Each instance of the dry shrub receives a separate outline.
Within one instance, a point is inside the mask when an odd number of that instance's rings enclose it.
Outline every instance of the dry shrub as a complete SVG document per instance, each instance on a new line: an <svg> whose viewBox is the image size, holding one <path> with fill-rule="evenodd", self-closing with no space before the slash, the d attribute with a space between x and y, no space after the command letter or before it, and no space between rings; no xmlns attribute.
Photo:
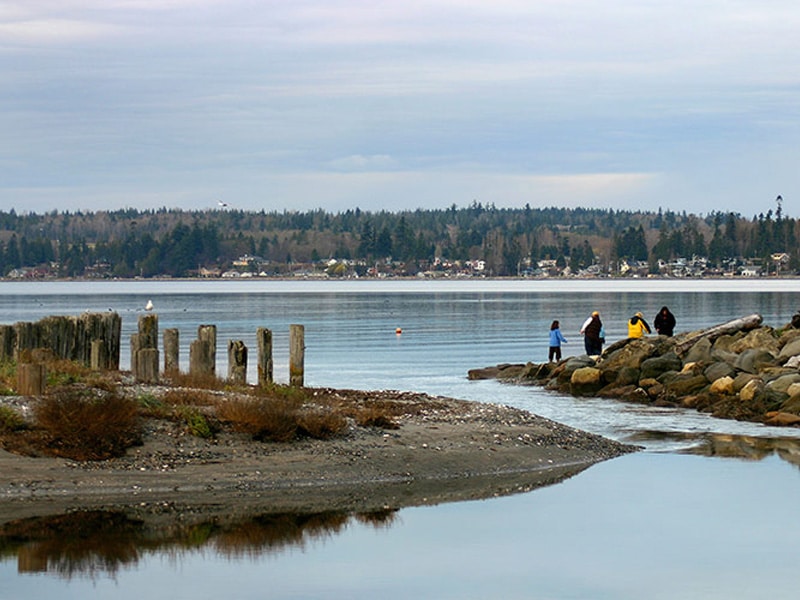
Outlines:
<svg viewBox="0 0 800 600"><path fill-rule="evenodd" d="M306 388L294 386L282 385L273 383L265 386L256 386L248 391L258 398L283 402L299 407L309 400L309 394Z"/></svg>
<svg viewBox="0 0 800 600"><path fill-rule="evenodd" d="M298 431L297 415L298 407L292 402L247 398L249 399L234 399L219 404L217 408L217 414L220 419L230 423L234 429L248 434L258 441L267 441L286 442L295 438Z"/></svg>
<svg viewBox="0 0 800 600"><path fill-rule="evenodd" d="M78 460L102 460L122 455L128 447L141 443L141 429L137 411L137 402L112 393L98 394L92 390L70 387L55 390L38 401L34 407L35 424L46 432L47 442L45 450L51 454Z"/></svg>
<svg viewBox="0 0 800 600"><path fill-rule="evenodd" d="M327 410L317 410L307 410L298 414L298 433L315 439L328 439L341 434L347 429L347 420L342 416Z"/></svg>
<svg viewBox="0 0 800 600"><path fill-rule="evenodd" d="M47 385L55 387L68 385L79 382L84 382L92 373L91 369L79 362L65 359L56 359L49 355L43 355L48 359L35 361L44 363L47 375Z"/></svg>
<svg viewBox="0 0 800 600"><path fill-rule="evenodd" d="M399 425L383 410L376 407L367 406L356 408L352 410L352 416L360 427L374 427L384 429L399 429Z"/></svg>
<svg viewBox="0 0 800 600"><path fill-rule="evenodd" d="M214 396L203 390L182 388L178 389L171 389L165 392L161 399L165 404L176 406L213 406L216 402Z"/></svg>
<svg viewBox="0 0 800 600"><path fill-rule="evenodd" d="M171 372L164 377L174 386L177 387L212 390L222 390L226 388L227 384L223 379L218 378L214 375L210 374L184 373L180 372Z"/></svg>

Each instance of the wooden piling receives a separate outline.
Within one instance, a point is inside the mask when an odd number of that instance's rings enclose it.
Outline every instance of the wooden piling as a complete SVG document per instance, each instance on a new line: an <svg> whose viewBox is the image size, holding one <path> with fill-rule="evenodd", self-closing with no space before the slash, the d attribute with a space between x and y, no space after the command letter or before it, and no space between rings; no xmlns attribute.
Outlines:
<svg viewBox="0 0 800 600"><path fill-rule="evenodd" d="M164 368L165 373L178 373L180 369L179 356L179 330L176 328L168 328L163 331Z"/></svg>
<svg viewBox="0 0 800 600"><path fill-rule="evenodd" d="M142 348L137 352L136 365L136 381L143 383L153 384L158 383L159 377L159 351L155 348Z"/></svg>
<svg viewBox="0 0 800 600"><path fill-rule="evenodd" d="M38 363L20 363L17 367L17 392L23 396L41 396L44 392L46 381L46 370L44 364Z"/></svg>
<svg viewBox="0 0 800 600"><path fill-rule="evenodd" d="M14 353L16 345L16 336L14 328L12 325L0 325L0 363L14 360Z"/></svg>
<svg viewBox="0 0 800 600"><path fill-rule="evenodd" d="M138 333L131 336L131 368L133 377L137 382L154 383L158 381L158 364L159 359L158 342L158 318L156 314L139 315L138 322Z"/></svg>
<svg viewBox="0 0 800 600"><path fill-rule="evenodd" d="M258 355L257 359L258 379L258 385L264 387L273 383L273 353L272 330L265 328L258 328L257 333Z"/></svg>
<svg viewBox="0 0 800 600"><path fill-rule="evenodd" d="M105 344L103 340L93 340L91 343L91 351L90 368L95 371L107 370L108 368L107 355L105 351Z"/></svg>
<svg viewBox="0 0 800 600"><path fill-rule="evenodd" d="M247 367L248 349L242 340L228 340L228 379L234 383L242 384L246 384L247 378Z"/></svg>
<svg viewBox="0 0 800 600"><path fill-rule="evenodd" d="M304 387L304 353L305 349L304 338L304 326L297 324L290 324L290 338L289 377L290 386L299 387Z"/></svg>
<svg viewBox="0 0 800 600"><path fill-rule="evenodd" d="M198 337L190 345L190 373L194 375L203 376L215 376L216 371L215 367L216 363L216 325L200 325L198 328Z"/></svg>
<svg viewBox="0 0 800 600"><path fill-rule="evenodd" d="M42 348L51 350L54 357L79 362L90 367L92 360L92 343L97 340L103 340L103 356L97 359L113 370L119 370L121 319L117 313L85 313L79 316L48 316L36 322L19 322L11 326L0 327L0 357L8 355L11 348L12 358L18 360L24 352Z"/></svg>

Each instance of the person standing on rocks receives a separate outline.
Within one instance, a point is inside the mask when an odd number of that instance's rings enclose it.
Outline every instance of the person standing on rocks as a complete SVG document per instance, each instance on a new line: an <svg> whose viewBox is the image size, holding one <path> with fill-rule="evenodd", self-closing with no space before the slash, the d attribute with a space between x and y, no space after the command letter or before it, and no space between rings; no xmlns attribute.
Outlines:
<svg viewBox="0 0 800 600"><path fill-rule="evenodd" d="M564 337L560 330L560 325L558 320L554 320L551 325L549 339L549 354L548 359L551 363L555 357L556 362L560 361L562 356L561 351L561 343L568 343Z"/></svg>
<svg viewBox="0 0 800 600"><path fill-rule="evenodd" d="M602 352L602 347L601 332L603 327L599 311L594 311L589 318L585 321L580 330L580 334L584 336L585 352L590 356L600 355Z"/></svg>
<svg viewBox="0 0 800 600"><path fill-rule="evenodd" d="M676 324L676 320L674 316L670 311L667 306L663 306L654 319L654 326L658 335L664 335L669 337L673 336L674 328Z"/></svg>
<svg viewBox="0 0 800 600"><path fill-rule="evenodd" d="M628 338L640 338L647 334L651 334L651 329L648 323L644 319L642 312L637 312L628 322Z"/></svg>

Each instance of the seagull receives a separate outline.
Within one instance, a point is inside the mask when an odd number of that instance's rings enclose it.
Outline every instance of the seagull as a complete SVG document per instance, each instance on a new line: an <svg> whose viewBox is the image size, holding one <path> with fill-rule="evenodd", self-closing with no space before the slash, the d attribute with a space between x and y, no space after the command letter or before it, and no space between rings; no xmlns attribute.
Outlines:
<svg viewBox="0 0 800 600"><path fill-rule="evenodd" d="M223 208L228 207L228 204L222 201L218 201L218 205Z"/></svg>
<svg viewBox="0 0 800 600"><path fill-rule="evenodd" d="M153 310L154 306L151 300L148 300L145 306L145 310L148 311L149 311Z"/></svg>

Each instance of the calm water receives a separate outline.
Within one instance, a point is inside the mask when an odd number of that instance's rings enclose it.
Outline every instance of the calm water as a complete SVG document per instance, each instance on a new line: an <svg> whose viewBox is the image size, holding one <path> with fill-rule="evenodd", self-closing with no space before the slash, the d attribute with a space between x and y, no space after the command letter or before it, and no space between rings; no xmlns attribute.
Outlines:
<svg viewBox="0 0 800 600"><path fill-rule="evenodd" d="M152 298L161 328L179 328L184 366L199 323L218 324L218 373L226 373L224 350L226 339L242 339L253 349L257 326L274 330L276 380L288 380L288 325L295 322L306 326L306 384L316 386L414 390L480 401L512 404L577 427L646 446L646 452L600 464L558 485L511 497L403 510L384 522L344 515L330 528L277 547L247 546L247 551L229 553L210 543L191 550L165 543L115 567L65 573L57 568L21 570L18 552L8 550L0 566L0 598L164 597L179 598L501 598L796 598L794 560L800 549L795 503L800 494L798 431L716 420L690 411L654 409L601 400L579 400L533 388L466 380L467 369L505 362L545 361L549 323L558 318L569 341L564 355L583 352L578 329L589 311L600 310L610 341L625 336L625 319L640 309L649 320L666 303L678 317L678 331L701 328L756 312L770 325L783 325L800 306L800 281L460 282L138 282L83 284L0 284L0 323L33 320L49 315L113 309L122 314L124 340L136 328L137 313ZM123 343L123 368L130 363Z"/></svg>

